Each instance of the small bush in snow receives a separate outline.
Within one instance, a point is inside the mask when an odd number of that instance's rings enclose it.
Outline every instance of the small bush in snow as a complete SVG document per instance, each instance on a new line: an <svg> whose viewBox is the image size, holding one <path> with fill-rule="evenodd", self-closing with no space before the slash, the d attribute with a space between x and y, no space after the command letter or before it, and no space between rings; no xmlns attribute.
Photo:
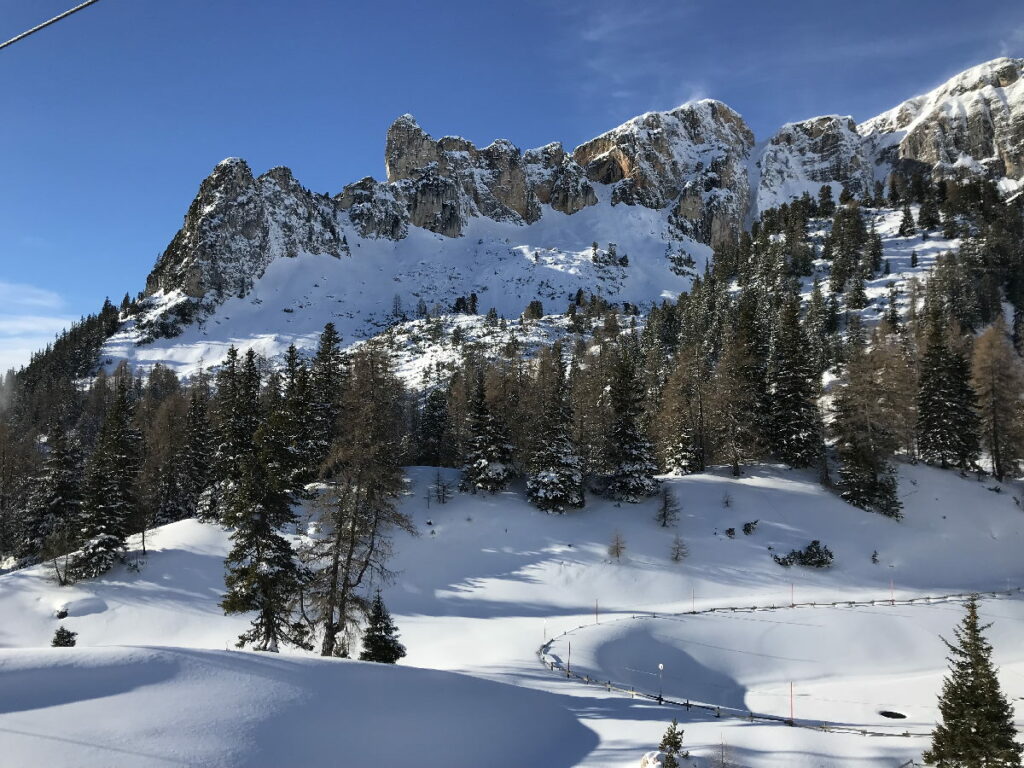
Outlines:
<svg viewBox="0 0 1024 768"><path fill-rule="evenodd" d="M778 564L788 567L795 564L818 568L828 567L833 563L834 555L830 550L818 540L814 540L802 550L793 550L785 556L771 555Z"/></svg>
<svg viewBox="0 0 1024 768"><path fill-rule="evenodd" d="M681 562L688 554L688 549L683 539L677 534L674 537L670 552L670 559L674 562Z"/></svg>
<svg viewBox="0 0 1024 768"><path fill-rule="evenodd" d="M626 544L622 534L616 531L608 548L608 555L618 561L619 561L626 548Z"/></svg>
<svg viewBox="0 0 1024 768"><path fill-rule="evenodd" d="M744 535L752 535L755 531L758 524L759 520L756 520L745 523L742 528Z"/></svg>
<svg viewBox="0 0 1024 768"><path fill-rule="evenodd" d="M725 530L726 535L731 539L735 538L736 534L736 530L733 526Z"/></svg>
<svg viewBox="0 0 1024 768"><path fill-rule="evenodd" d="M66 629L62 626L59 626L51 642L51 647L74 647L76 644L77 633Z"/></svg>

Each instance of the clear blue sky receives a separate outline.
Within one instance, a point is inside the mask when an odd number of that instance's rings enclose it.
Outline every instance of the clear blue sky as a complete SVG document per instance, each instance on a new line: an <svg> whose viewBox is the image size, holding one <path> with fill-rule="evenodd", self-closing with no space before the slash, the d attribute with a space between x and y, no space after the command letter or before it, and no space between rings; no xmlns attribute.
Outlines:
<svg viewBox="0 0 1024 768"><path fill-rule="evenodd" d="M959 0L864 0L860 2L719 0L554 0L348 3L307 0L104 0L0 53L0 145L5 155L0 191L0 369L18 361L71 317L98 309L104 297L138 292L155 258L176 231L201 179L225 156L243 156L258 174L275 165L289 165L303 185L331 194L366 174L382 177L384 133L395 116L409 111L434 135L459 134L481 144L502 136L525 148L558 139L570 147L637 114L705 96L721 99L743 114L761 139L784 122L834 111L863 120L975 63L1002 55L1024 55L1024 2L995 0L970 6ZM0 0L0 38L5 39L73 5L76 0Z"/></svg>

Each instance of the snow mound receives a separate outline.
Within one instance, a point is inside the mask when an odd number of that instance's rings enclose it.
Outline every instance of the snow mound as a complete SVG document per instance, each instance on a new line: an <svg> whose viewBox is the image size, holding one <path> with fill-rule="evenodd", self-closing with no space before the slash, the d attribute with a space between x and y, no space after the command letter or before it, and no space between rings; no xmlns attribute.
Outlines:
<svg viewBox="0 0 1024 768"><path fill-rule="evenodd" d="M283 657L252 653L171 648L113 647L6 651L0 653L0 731L3 735L5 765L89 766L145 766L268 767L317 765L517 768L526 764L557 768L575 765L596 743L596 737L551 695L451 673L330 659Z"/></svg>

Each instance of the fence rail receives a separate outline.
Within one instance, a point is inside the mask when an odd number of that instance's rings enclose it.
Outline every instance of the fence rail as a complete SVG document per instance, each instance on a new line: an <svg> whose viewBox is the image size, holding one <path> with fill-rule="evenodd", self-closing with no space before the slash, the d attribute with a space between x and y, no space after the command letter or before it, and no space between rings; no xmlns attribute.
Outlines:
<svg viewBox="0 0 1024 768"><path fill-rule="evenodd" d="M554 643L575 633L597 625L584 623L546 641L537 651L538 659L545 668L562 676L624 695L654 701L661 705L701 710L713 713L715 717L727 717L752 721L770 722L830 733L838 733L877 737L909 738L931 736L930 732L892 731L881 731L826 721L789 718L687 699L682 701L619 684L577 673L562 663L561 659L550 656L550 650ZM975 595L985 599L1024 593L1024 587L1015 587L1006 590L985 592L959 593L902 599L876 599L859 601L807 602L765 606L716 607L680 612L651 612L635 613L603 622L612 623L641 619L652 619L736 612L771 611L811 607L853 607L915 605L948 602L962 602ZM912 760L900 767L916 765Z"/></svg>

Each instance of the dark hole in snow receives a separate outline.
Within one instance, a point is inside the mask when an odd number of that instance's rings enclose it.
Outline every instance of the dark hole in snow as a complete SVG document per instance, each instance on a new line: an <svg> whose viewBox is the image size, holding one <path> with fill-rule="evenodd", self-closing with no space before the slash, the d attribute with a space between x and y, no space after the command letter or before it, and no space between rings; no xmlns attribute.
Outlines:
<svg viewBox="0 0 1024 768"><path fill-rule="evenodd" d="M886 710L882 710L878 712L882 716L891 719L906 719L906 715L902 713L894 711Z"/></svg>

